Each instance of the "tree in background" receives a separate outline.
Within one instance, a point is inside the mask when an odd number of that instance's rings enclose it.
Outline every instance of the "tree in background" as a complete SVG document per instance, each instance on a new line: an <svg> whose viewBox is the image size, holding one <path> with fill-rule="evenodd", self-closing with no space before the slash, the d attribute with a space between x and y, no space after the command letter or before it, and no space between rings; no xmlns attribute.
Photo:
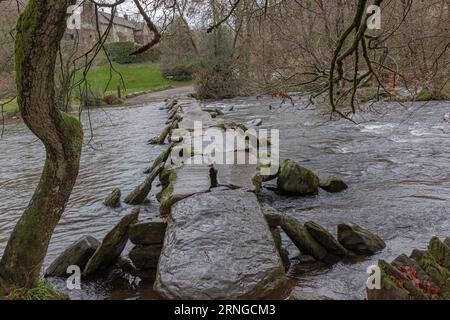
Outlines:
<svg viewBox="0 0 450 320"><path fill-rule="evenodd" d="M168 27L163 34L160 47L161 53L160 66L163 76L172 80L186 80L191 79L194 66L197 60L197 47L191 31L182 18L179 17L174 19L172 23Z"/></svg>

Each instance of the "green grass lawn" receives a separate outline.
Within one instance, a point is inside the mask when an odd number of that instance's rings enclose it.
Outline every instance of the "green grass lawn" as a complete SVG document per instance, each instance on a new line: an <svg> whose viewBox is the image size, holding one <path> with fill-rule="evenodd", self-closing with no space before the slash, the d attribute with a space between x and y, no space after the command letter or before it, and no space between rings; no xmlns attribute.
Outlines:
<svg viewBox="0 0 450 320"><path fill-rule="evenodd" d="M159 64L155 63L143 63L122 65L114 63L114 67L121 75L125 83L126 91L121 88L121 92L123 96L129 94L138 92L157 91L179 86L190 84L190 81L171 81L164 78L163 77L160 72ZM90 84L93 91L99 92L103 92L108 82L110 74L110 65L95 66L91 69L88 75L88 81ZM120 76L116 73L113 72L113 77L107 89L106 87L106 94L117 94L117 88L120 83ZM17 102L15 100L3 106L3 110L5 114L12 114L17 111Z"/></svg>
<svg viewBox="0 0 450 320"><path fill-rule="evenodd" d="M163 77L160 72L159 64L155 63L147 63L129 64L121 65L114 63L115 69L121 74L125 84L127 94L145 91L156 91L187 84L190 82L184 81L171 81L164 78ZM112 80L107 89L106 87L110 74L110 67L108 64L92 68L88 75L88 81L92 87L98 90L106 90L108 92L115 93L120 83L120 76L113 72Z"/></svg>
<svg viewBox="0 0 450 320"><path fill-rule="evenodd" d="M8 115L11 114L16 113L14 112L18 111L18 108L16 99L13 100L13 101L6 103L8 104L3 105L3 110L4 114ZM5 102L7 101L0 101L0 105ZM1 113L1 108L0 111Z"/></svg>

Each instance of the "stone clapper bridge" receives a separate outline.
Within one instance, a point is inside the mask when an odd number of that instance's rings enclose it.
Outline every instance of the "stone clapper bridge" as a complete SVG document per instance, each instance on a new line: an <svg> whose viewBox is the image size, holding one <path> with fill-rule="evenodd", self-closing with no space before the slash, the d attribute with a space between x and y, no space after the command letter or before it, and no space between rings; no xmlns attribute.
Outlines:
<svg viewBox="0 0 450 320"><path fill-rule="evenodd" d="M320 261L333 263L345 257L353 257L357 254L369 255L384 248L385 244L379 237L359 226L338 225L338 241L325 229L314 222L300 223L293 217L264 206L264 212L256 196L265 181L278 178L278 188L283 191L302 193L316 193L320 182L315 174L293 162L286 161L281 168L276 160L276 172L271 175L261 175L261 167L268 167L268 159L275 156L264 151L264 159L258 158L258 148L272 144L267 137L250 137L244 147L236 145L222 149L224 159L244 151L246 159L253 159L245 164L204 164L203 150L197 150L192 142L198 131L194 130L200 120L203 128L201 135L210 127L223 132L233 128L237 132L257 132L241 124L227 123L216 117L223 112L218 109L203 109L196 100L186 98L181 101L169 100L162 108L167 109L168 119L161 135L150 140L149 144L163 144L167 140L170 144L154 161L152 166L146 170L147 178L126 197L124 202L131 205L139 205L145 202L155 180L158 176L163 190L156 196L160 204L160 217L138 223L139 207L124 217L106 236L101 243L92 237L83 237L68 248L46 269L46 276L67 276L63 273L69 265L79 265L85 278L102 275L113 265L129 273L142 277L146 270L157 269L154 288L163 298L174 299L259 299L281 296L286 284L285 269L289 264L288 254L281 246L280 226L304 255L308 254ZM331 178L320 186L330 193L347 188L342 181ZM105 199L105 206L120 207L120 190L116 189ZM135 245L129 253L130 261L120 257L128 239ZM298 175L305 175L299 185ZM257 126L261 124L252 122L247 125ZM186 160L180 164L179 158Z"/></svg>

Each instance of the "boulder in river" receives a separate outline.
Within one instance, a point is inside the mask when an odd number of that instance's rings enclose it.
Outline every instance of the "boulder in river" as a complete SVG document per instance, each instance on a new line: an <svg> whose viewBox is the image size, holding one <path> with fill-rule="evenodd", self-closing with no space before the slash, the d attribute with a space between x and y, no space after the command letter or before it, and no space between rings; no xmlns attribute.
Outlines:
<svg viewBox="0 0 450 320"><path fill-rule="evenodd" d="M248 121L247 124L251 126L258 127L256 126L261 126L263 122L262 119L253 119L255 120Z"/></svg>
<svg viewBox="0 0 450 320"><path fill-rule="evenodd" d="M426 300L427 298L421 291L416 288L410 280L403 275L400 271L390 264L383 260L379 260L378 265L380 269L381 275L381 288L377 288L371 289L367 288L367 294L368 300L410 300L411 293L409 290L413 291L413 294L420 299Z"/></svg>
<svg viewBox="0 0 450 320"><path fill-rule="evenodd" d="M440 265L428 251L424 251L415 249L411 254L411 258L418 262L421 267L431 278L434 283L442 289L442 295L446 298L450 297L450 271Z"/></svg>
<svg viewBox="0 0 450 320"><path fill-rule="evenodd" d="M330 300L335 300L327 296L320 295L313 293L304 292L298 291L294 291L290 293L289 300L308 301Z"/></svg>
<svg viewBox="0 0 450 320"><path fill-rule="evenodd" d="M120 207L120 203L121 193L120 189L115 188L110 194L104 201L104 204L109 207L114 208Z"/></svg>
<svg viewBox="0 0 450 320"><path fill-rule="evenodd" d="M170 155L171 153L172 148L170 145L169 147L162 151L153 162L152 166L145 170L144 173L145 174L149 174L158 167L161 163L165 163Z"/></svg>
<svg viewBox="0 0 450 320"><path fill-rule="evenodd" d="M133 263L136 268L141 270L156 269L158 265L158 263L162 248L163 244L153 244L151 245L138 245L133 248L129 253L129 257Z"/></svg>
<svg viewBox="0 0 450 320"><path fill-rule="evenodd" d="M297 195L303 195L318 194L319 180L318 176L311 171L305 168L290 160L286 160L281 167L277 182L279 190L288 194Z"/></svg>
<svg viewBox="0 0 450 320"><path fill-rule="evenodd" d="M106 235L101 244L87 263L83 273L84 276L90 276L98 273L106 269L114 263L121 254L128 240L128 236L129 226L136 223L138 219L140 208L135 208L131 213L123 217L115 227Z"/></svg>
<svg viewBox="0 0 450 320"><path fill-rule="evenodd" d="M46 270L45 275L47 277L62 277L67 276L67 268L73 265L78 266L82 270L84 269L88 261L100 245L100 242L92 236L84 236L78 240L65 249L53 262Z"/></svg>
<svg viewBox="0 0 450 320"><path fill-rule="evenodd" d="M449 248L450 246L450 237L448 237L444 240L444 244L446 244Z"/></svg>
<svg viewBox="0 0 450 320"><path fill-rule="evenodd" d="M151 189L152 185L153 182L163 169L164 167L164 163L160 163L147 177L143 183L142 183L137 187L128 195L124 201L126 203L132 205L138 205L143 203L147 197Z"/></svg>
<svg viewBox="0 0 450 320"><path fill-rule="evenodd" d="M436 261L439 261L439 264L445 268L450 269L450 248L438 238L433 236L429 243L428 248L429 253L433 256Z"/></svg>
<svg viewBox="0 0 450 320"><path fill-rule="evenodd" d="M326 262L329 261L328 251L319 243L314 239L308 231L296 218L286 214L281 214L281 227L283 230L302 253L310 255L317 260Z"/></svg>
<svg viewBox="0 0 450 320"><path fill-rule="evenodd" d="M324 247L325 247L327 251L335 255L340 256L348 256L352 254L339 243L332 234L328 232L325 228L316 223L311 221L305 223L305 227L316 241L320 243Z"/></svg>
<svg viewBox="0 0 450 320"><path fill-rule="evenodd" d="M439 292L440 288L435 284L431 278L414 259L411 258L404 254L402 254L395 259L391 264L399 270L410 273L412 277L418 280L418 284L422 287L427 287L428 291L435 292Z"/></svg>
<svg viewBox="0 0 450 320"><path fill-rule="evenodd" d="M214 166L216 174L217 186L225 186L233 189L238 188L245 188L251 191L255 192L259 192L262 187L262 180L256 167L256 165L246 164L216 164Z"/></svg>
<svg viewBox="0 0 450 320"><path fill-rule="evenodd" d="M358 254L368 255L372 255L386 247L385 243L379 236L368 230L354 223L352 226L345 224L338 224L338 240L340 244L347 249L354 252Z"/></svg>
<svg viewBox="0 0 450 320"><path fill-rule="evenodd" d="M341 179L337 177L333 176L330 176L332 177L328 177L325 181L320 181L320 187L324 190L331 193L335 193L340 192L347 189L348 187L346 183Z"/></svg>
<svg viewBox="0 0 450 320"><path fill-rule="evenodd" d="M166 230L167 226L167 220L159 217L155 217L148 221L138 223L130 226L129 235L129 239L133 244L142 245L162 244L163 243Z"/></svg>
<svg viewBox="0 0 450 320"><path fill-rule="evenodd" d="M285 284L284 268L275 247L273 239L256 197L253 193L240 190L212 190L208 193L197 194L182 200L173 207L166 234L163 250L160 257L154 289L166 299L261 299L267 297Z"/></svg>

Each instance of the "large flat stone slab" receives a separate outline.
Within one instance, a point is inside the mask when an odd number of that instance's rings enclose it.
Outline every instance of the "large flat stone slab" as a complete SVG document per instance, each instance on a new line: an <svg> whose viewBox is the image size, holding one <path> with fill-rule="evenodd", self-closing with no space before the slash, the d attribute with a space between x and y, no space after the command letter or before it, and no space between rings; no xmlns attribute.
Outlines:
<svg viewBox="0 0 450 320"><path fill-rule="evenodd" d="M198 194L178 202L173 208L168 223L164 245L159 262L157 276L154 287L163 297L171 299L260 299L268 296L278 289L284 282L284 268L276 249L275 244L256 197L253 193L240 190L213 190L208 193Z"/></svg>
<svg viewBox="0 0 450 320"><path fill-rule="evenodd" d="M161 201L160 212L163 216L169 214L172 206L177 202L192 195L209 191L211 187L211 166L205 165L186 164L180 168L175 170L170 174L169 181L169 185L161 192Z"/></svg>

